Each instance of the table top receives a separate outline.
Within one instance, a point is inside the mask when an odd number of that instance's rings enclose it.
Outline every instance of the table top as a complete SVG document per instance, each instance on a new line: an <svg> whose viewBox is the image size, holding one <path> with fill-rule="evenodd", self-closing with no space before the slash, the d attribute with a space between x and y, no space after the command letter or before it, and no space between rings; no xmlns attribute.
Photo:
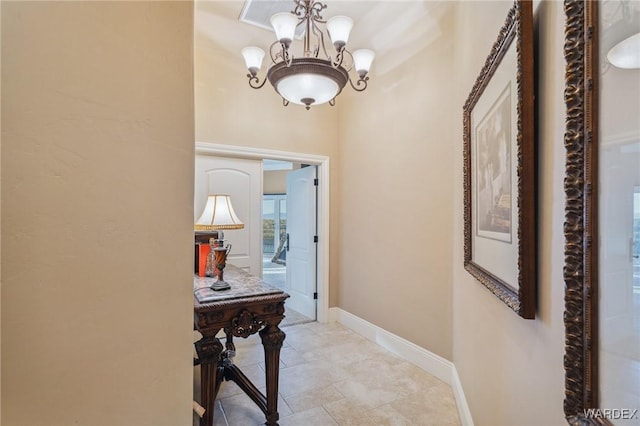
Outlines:
<svg viewBox="0 0 640 426"><path fill-rule="evenodd" d="M221 304L226 304L245 299L250 298L264 297L269 299L273 297L285 299L289 296L281 290L266 283L261 279L231 264L227 264L224 270L224 280L230 284L231 289L220 291L213 291L209 287L218 279L214 277L204 277L194 276L193 282L194 290L194 308L198 310Z"/></svg>

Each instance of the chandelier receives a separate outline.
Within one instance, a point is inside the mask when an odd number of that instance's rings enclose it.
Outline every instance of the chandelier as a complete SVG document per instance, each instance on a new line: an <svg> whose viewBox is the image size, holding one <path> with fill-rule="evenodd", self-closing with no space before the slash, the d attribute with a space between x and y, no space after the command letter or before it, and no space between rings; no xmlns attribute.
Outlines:
<svg viewBox="0 0 640 426"><path fill-rule="evenodd" d="M294 0L295 8L292 12L278 13L272 16L270 21L276 34L276 41L268 48L272 63L261 82L258 75L265 53L260 47L245 47L242 52L248 71L249 86L259 90L268 80L283 100L283 105L287 106L290 102L305 106L307 110L313 105L328 103L335 106L335 99L349 81L353 89L359 92L366 90L368 79L368 73L375 54L372 50L360 49L352 53L345 48L353 25L353 20L346 16L335 16L325 21L322 16L322 12L327 6L319 1L311 0ZM302 56L296 57L292 52L291 46L296 28L304 24L304 43ZM325 46L325 36L318 24L324 24L335 49L335 57L330 57ZM349 73L354 70L357 75L355 85Z"/></svg>

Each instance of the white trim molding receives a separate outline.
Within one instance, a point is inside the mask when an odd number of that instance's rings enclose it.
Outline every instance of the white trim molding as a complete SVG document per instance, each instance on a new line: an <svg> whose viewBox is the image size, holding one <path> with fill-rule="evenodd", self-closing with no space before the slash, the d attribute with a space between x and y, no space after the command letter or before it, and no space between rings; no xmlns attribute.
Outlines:
<svg viewBox="0 0 640 426"><path fill-rule="evenodd" d="M330 311L330 319L341 324L395 354L401 358L415 365L448 384L452 387L461 423L465 426L473 426L473 420L454 364L447 360L411 342L381 328L340 308L332 307Z"/></svg>
<svg viewBox="0 0 640 426"><path fill-rule="evenodd" d="M317 290L318 294L317 317L317 322L329 322L329 233L330 191L330 183L329 178L330 164L329 157L325 156L264 149L202 142L195 142L195 155L199 154L238 158L255 159L267 159L318 165L318 232L319 236L318 247Z"/></svg>

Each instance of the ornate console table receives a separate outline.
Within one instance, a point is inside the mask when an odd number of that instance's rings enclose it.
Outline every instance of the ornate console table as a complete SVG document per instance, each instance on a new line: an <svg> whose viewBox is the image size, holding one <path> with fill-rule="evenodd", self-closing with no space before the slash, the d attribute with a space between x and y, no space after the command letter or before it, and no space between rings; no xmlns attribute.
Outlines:
<svg viewBox="0 0 640 426"><path fill-rule="evenodd" d="M284 317L284 302L289 295L232 265L228 264L225 270L225 280L231 284L231 290L215 292L208 288L217 278L194 277L194 328L204 336L195 345L201 367L201 404L206 410L200 422L200 426L212 426L216 395L223 380L232 380L256 403L266 416L266 425L276 426L279 418L277 407L280 350L286 334L277 327ZM259 332L264 347L266 378L266 397L258 390L232 361L235 351L233 337L246 337ZM224 330L226 341L224 347L216 336L220 330Z"/></svg>

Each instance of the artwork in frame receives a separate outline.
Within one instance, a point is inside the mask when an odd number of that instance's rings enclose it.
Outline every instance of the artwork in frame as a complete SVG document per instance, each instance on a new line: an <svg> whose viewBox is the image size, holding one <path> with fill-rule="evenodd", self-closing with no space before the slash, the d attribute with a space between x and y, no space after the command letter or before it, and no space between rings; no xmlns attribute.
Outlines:
<svg viewBox="0 0 640 426"><path fill-rule="evenodd" d="M537 267L536 244L536 211L534 93L534 57L532 1L516 1L511 8L485 63L463 107L464 147L464 268L521 317L532 320L535 316Z"/></svg>

